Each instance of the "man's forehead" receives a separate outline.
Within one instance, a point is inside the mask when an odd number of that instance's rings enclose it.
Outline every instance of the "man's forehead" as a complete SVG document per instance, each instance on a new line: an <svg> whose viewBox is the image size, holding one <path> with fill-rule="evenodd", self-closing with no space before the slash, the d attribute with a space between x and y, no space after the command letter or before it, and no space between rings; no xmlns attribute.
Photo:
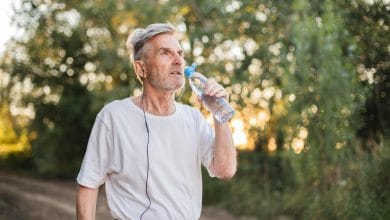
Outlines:
<svg viewBox="0 0 390 220"><path fill-rule="evenodd" d="M156 49L165 49L182 50L181 46L178 40L173 33L165 33L154 36L151 40L150 38L149 44L150 43L156 47Z"/></svg>

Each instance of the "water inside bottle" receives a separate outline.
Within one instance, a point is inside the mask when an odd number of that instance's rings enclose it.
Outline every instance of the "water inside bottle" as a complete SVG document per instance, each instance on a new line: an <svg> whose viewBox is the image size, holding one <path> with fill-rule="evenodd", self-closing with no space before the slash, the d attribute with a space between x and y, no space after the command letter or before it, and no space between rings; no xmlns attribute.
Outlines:
<svg viewBox="0 0 390 220"><path fill-rule="evenodd" d="M200 77L191 77L189 81L189 83L193 91L200 97L201 97L202 102L209 111L213 112L214 117L220 122L223 123L227 122L229 119L233 117L234 113L234 109L222 98L217 98L213 96L204 95L203 93L205 80L207 79L203 79Z"/></svg>
<svg viewBox="0 0 390 220"><path fill-rule="evenodd" d="M201 98L203 103L207 109L214 113L214 117L220 122L222 123L226 122L231 118L232 118L234 114L234 110L231 107L224 99L225 98L217 98L212 96L202 95Z"/></svg>
<svg viewBox="0 0 390 220"><path fill-rule="evenodd" d="M195 93L200 97L202 96L204 88L204 84L203 84L201 79L198 77L193 77L189 79L189 82L190 86Z"/></svg>

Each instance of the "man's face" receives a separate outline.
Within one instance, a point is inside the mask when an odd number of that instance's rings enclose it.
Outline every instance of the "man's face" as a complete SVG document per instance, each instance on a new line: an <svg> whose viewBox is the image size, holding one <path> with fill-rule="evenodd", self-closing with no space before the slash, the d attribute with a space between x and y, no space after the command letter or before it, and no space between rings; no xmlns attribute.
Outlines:
<svg viewBox="0 0 390 220"><path fill-rule="evenodd" d="M164 33L156 36L149 40L147 47L145 51L146 58L145 62L145 66L147 77L144 83L148 83L154 88L159 90L176 92L175 91L184 86L184 74L183 76L184 66L185 62L184 61L182 48L176 38L172 34L168 33Z"/></svg>

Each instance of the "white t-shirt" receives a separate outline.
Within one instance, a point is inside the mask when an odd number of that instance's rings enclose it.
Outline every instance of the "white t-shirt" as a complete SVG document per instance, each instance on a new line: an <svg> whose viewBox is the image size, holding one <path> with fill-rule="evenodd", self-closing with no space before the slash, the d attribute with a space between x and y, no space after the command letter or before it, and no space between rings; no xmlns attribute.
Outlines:
<svg viewBox="0 0 390 220"><path fill-rule="evenodd" d="M146 118L150 134L149 151L149 166L148 193L151 200L151 206L142 218L146 220L165 219L187 219L192 220L199 219L202 205L202 187L201 164L207 168L210 176L214 176L209 169L213 156L214 144L214 132L199 111L189 106L175 102L176 110L174 114L167 116L158 116L146 113ZM149 203L145 190L146 184L147 162L147 133L142 109L136 106L130 98L112 102L106 105L98 114L91 132L87 148L77 180L78 184L91 188L98 188L101 184L105 183L107 198L111 214L115 219L138 219Z"/></svg>

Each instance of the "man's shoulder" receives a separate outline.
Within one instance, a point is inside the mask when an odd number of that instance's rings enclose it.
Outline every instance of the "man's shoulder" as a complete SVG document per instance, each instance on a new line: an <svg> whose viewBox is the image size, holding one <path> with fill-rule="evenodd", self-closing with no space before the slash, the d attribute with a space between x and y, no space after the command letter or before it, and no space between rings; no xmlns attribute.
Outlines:
<svg viewBox="0 0 390 220"><path fill-rule="evenodd" d="M200 111L194 107L187 104L182 103L178 102L176 102L176 105L180 111L195 113L197 113Z"/></svg>
<svg viewBox="0 0 390 220"><path fill-rule="evenodd" d="M108 102L102 107L101 112L109 112L114 111L118 109L123 108L123 102L126 100L124 99L120 100L113 100L109 102Z"/></svg>
<svg viewBox="0 0 390 220"><path fill-rule="evenodd" d="M179 103L177 101L176 105L181 113L182 113L188 116L192 116L193 118L198 120L203 117L202 113L196 108L187 104Z"/></svg>
<svg viewBox="0 0 390 220"><path fill-rule="evenodd" d="M125 99L114 100L109 102L104 105L98 114L98 116L109 115L116 115L122 113L126 111L133 110L135 111L133 104L131 102L130 98L123 98Z"/></svg>

